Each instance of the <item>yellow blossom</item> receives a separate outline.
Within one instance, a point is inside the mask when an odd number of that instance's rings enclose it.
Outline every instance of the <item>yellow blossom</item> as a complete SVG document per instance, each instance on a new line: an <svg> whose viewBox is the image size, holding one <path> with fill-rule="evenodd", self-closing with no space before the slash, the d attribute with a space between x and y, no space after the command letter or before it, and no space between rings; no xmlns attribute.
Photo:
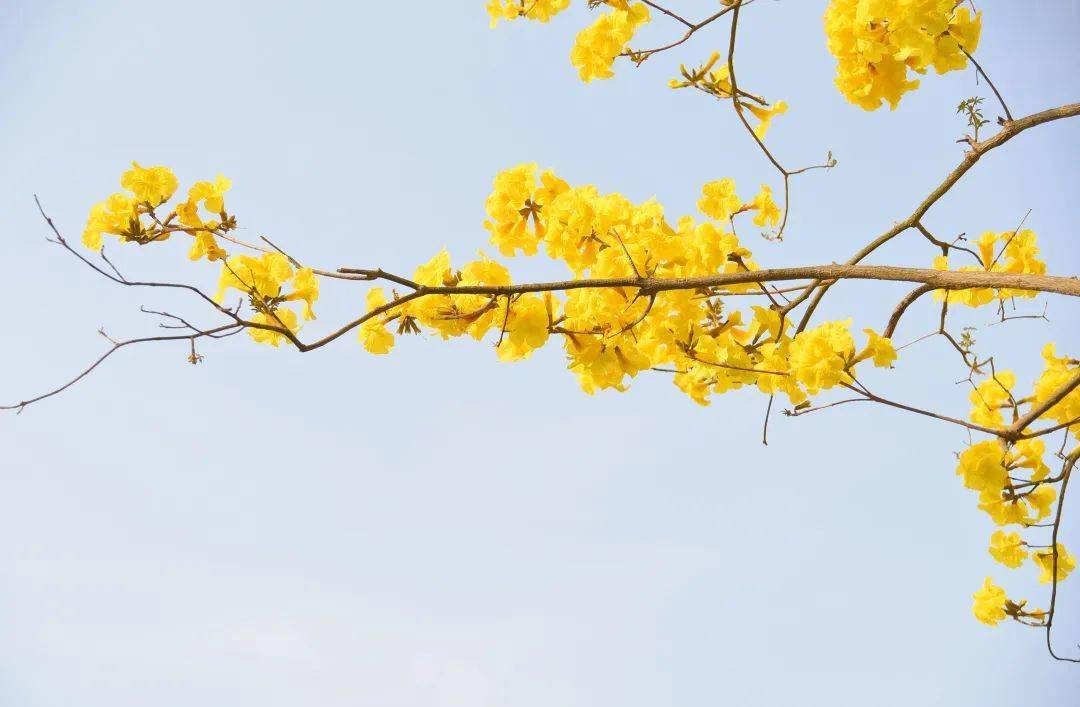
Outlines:
<svg viewBox="0 0 1080 707"><path fill-rule="evenodd" d="M973 406L970 415L971 422L988 427L1003 427L1002 407L1006 405L1011 399L1011 390L1016 384L1016 376L1011 370L998 371L979 384L969 395L969 399Z"/></svg>
<svg viewBox="0 0 1080 707"><path fill-rule="evenodd" d="M394 346L394 335L386 329L385 325L377 315L365 321L359 328L358 338L367 351L374 354L388 354ZM370 312L388 303L383 288L373 288L366 294L366 303L367 311Z"/></svg>
<svg viewBox="0 0 1080 707"><path fill-rule="evenodd" d="M968 8L952 0L831 0L824 17L828 48L837 60L836 86L847 99L867 110L875 110L885 101L895 110L903 94L918 87L920 81L909 79L909 70L921 75L931 66L939 73L964 68L967 62L963 52L974 52L978 44L981 27L981 12L972 16Z"/></svg>
<svg viewBox="0 0 1080 707"><path fill-rule="evenodd" d="M1028 555L1019 533L1009 533L999 530L992 533L989 551L995 560L1011 568L1019 568Z"/></svg>
<svg viewBox="0 0 1080 707"><path fill-rule="evenodd" d="M697 208L702 214L719 221L727 221L741 207L742 203L735 190L736 186L734 180L730 178L723 179L709 182L702 186L702 196L697 203Z"/></svg>
<svg viewBox="0 0 1080 707"><path fill-rule="evenodd" d="M292 283L293 291L285 297L285 301L304 301L303 318L307 320L316 319L312 306L319 296L319 281L311 268L300 268L295 273Z"/></svg>
<svg viewBox="0 0 1080 707"><path fill-rule="evenodd" d="M283 327L295 333L299 328L297 316L293 311L287 308L282 307L275 309L272 313L258 312L251 317L251 321L260 324L279 328ZM268 330L257 328L248 328L248 333L254 341L271 345L277 347L286 339L285 335L277 331Z"/></svg>
<svg viewBox="0 0 1080 707"><path fill-rule="evenodd" d="M521 0L491 0L487 3L486 8L491 18L490 24L492 28L496 27L499 20L514 20L520 18L525 18L547 23L550 18L567 8L571 0L529 0L525 2Z"/></svg>
<svg viewBox="0 0 1080 707"><path fill-rule="evenodd" d="M178 187L178 179L169 167L157 166L145 168L134 161L132 169L124 172L121 178L121 186L134 194L134 200L138 203L149 203L151 207L155 207L170 199Z"/></svg>
<svg viewBox="0 0 1080 707"><path fill-rule="evenodd" d="M545 305L544 299L535 295L522 295L510 304L510 311L506 321L506 332L498 349L499 360L517 360L528 357L534 350L542 347L547 341L549 334L549 322L548 315L549 307Z"/></svg>
<svg viewBox="0 0 1080 707"><path fill-rule="evenodd" d="M223 265L215 301L222 302L226 292L230 288L238 290L246 295L255 294L264 298L275 298L280 296L282 286L294 273L286 257L278 253L266 253L258 258L246 255L237 255L228 258Z"/></svg>
<svg viewBox="0 0 1080 707"><path fill-rule="evenodd" d="M974 594L973 613L980 622L993 626L1006 618L1005 605L1007 598L1005 591L992 583L992 578L986 577L983 587Z"/></svg>
<svg viewBox="0 0 1080 707"><path fill-rule="evenodd" d="M578 34L571 52L571 61L578 70L581 81L588 83L595 79L605 79L614 76L611 68L616 57L623 52L639 26L650 20L647 6L639 2L628 2L624 0L609 0L608 4L614 7L611 11L603 13L588 27L584 29Z"/></svg>
<svg viewBox="0 0 1080 707"><path fill-rule="evenodd" d="M101 250L103 243L102 235L106 233L119 236L130 228L132 222L139 219L136 202L130 197L121 193L116 193L104 201L93 206L82 236L83 245L92 250Z"/></svg>
<svg viewBox="0 0 1080 707"><path fill-rule="evenodd" d="M777 115L786 113L788 109L788 104L782 100L776 102L770 106L761 106L751 102L740 101L740 103L761 121L752 129L754 133L759 139L764 140L773 118Z"/></svg>
<svg viewBox="0 0 1080 707"><path fill-rule="evenodd" d="M796 378L803 385L811 395L815 395L821 390L831 388L850 380L850 376L846 371L854 354L854 343L849 330L850 320L827 322L813 329L809 329L799 333L792 342L790 362Z"/></svg>
<svg viewBox="0 0 1080 707"><path fill-rule="evenodd" d="M862 331L868 336L867 346L853 359L856 363L863 360L871 359L876 367L889 368L898 356L890 339L879 335L873 329L867 328Z"/></svg>
<svg viewBox="0 0 1080 707"><path fill-rule="evenodd" d="M774 201L772 195L772 191L769 186L762 184L759 192L750 206L757 212L752 222L757 226L762 228L768 225L775 228L779 223L781 219L781 211Z"/></svg>
<svg viewBox="0 0 1080 707"><path fill-rule="evenodd" d="M1054 553L1052 548L1036 550L1032 555L1032 560L1041 570L1039 582L1045 584L1052 583L1055 577L1054 564ZM1056 546L1057 552L1057 568L1056 573L1057 581L1062 581L1076 568L1076 558L1059 542Z"/></svg>
<svg viewBox="0 0 1080 707"><path fill-rule="evenodd" d="M1017 274L1046 274L1046 263L1038 258L1037 236L1031 230L1017 232L984 232L976 243L979 252L980 264L957 267L957 272L997 272ZM1035 297L1037 293L1029 290L1002 288L975 288L962 290L946 291L938 290L934 292L935 299L940 301L947 298L950 304L961 304L972 307L978 307L993 302L1017 297L1026 298ZM948 257L938 256L934 262L934 269L949 270Z"/></svg>
<svg viewBox="0 0 1080 707"><path fill-rule="evenodd" d="M956 471L957 475L962 476L966 488L981 492L986 491L997 493L1003 488L1008 475L1003 462L1005 453L1001 443L996 440L985 440L972 445L960 454L959 461Z"/></svg>

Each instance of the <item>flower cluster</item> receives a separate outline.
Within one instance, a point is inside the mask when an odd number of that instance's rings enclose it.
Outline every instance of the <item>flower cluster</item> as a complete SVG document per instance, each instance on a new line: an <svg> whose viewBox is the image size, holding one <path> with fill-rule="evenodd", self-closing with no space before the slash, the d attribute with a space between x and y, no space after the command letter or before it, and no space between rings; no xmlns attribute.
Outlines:
<svg viewBox="0 0 1080 707"><path fill-rule="evenodd" d="M639 28L650 21L649 7L644 3L627 0L589 0L589 6L607 5L609 9L599 15L593 22L578 33L570 53L571 64L577 69L581 81L588 83L596 79L608 79L614 75L612 68L615 61L620 55L629 54L628 45ZM571 0L491 0L485 5L491 19L491 27L497 26L499 20L512 20L524 18L545 22L569 6Z"/></svg>
<svg viewBox="0 0 1080 707"><path fill-rule="evenodd" d="M191 186L186 199L171 208L166 205L179 189L179 181L171 169L163 166L144 167L133 162L133 167L121 176L121 185L127 192L116 193L92 207L82 238L83 244L91 250L102 250L104 234L116 236L120 242L144 245L164 241L179 232L192 238L187 257L192 260L220 261L222 265L215 301L222 302L229 288L244 294L253 312L247 331L256 342L279 346L286 338L281 330L299 331L299 316L286 303L303 302L302 319L315 319L313 305L319 295L319 280L311 268L295 267L284 254L264 251L259 258L243 254L230 256L220 244L219 238L240 244L229 234L237 228L236 218L227 212L224 199L232 181L219 174L214 181L198 181ZM245 246L250 249L266 251L262 247Z"/></svg>
<svg viewBox="0 0 1080 707"><path fill-rule="evenodd" d="M120 183L128 193L118 192L92 207L82 238L83 245L93 250L102 250L104 234L116 236L120 242L143 244L167 240L174 232L186 232L194 238L188 255L193 261L205 257L211 260L221 260L226 253L219 245L215 235L222 235L235 228L235 220L225 211L224 194L231 188L231 182L219 174L214 182L196 182L189 191L188 199L166 214L160 213L162 205L173 197L179 186L178 179L170 168L162 166L144 167L133 161L133 168L123 173ZM200 214L200 206L214 216L204 221Z"/></svg>
<svg viewBox="0 0 1080 707"><path fill-rule="evenodd" d="M990 439L974 444L961 453L956 474L962 477L965 487L979 493L979 508L988 514L997 526L1011 525L1030 526L1046 518L1056 498L1056 488L1043 482L1049 470L1042 460L1045 446L1041 439L1029 439L1007 444L997 439ZM1019 482L1016 475L1027 470L1027 478Z"/></svg>
<svg viewBox="0 0 1080 707"><path fill-rule="evenodd" d="M911 75L922 75L932 68L939 74L966 68L969 55L977 49L981 33L982 15L953 0L831 0L823 16L827 45L837 62L836 86L849 101L867 110L877 110L885 101L895 110L904 94L917 88L920 82ZM589 6L607 5L609 9L598 16L593 23L579 32L571 51L571 60L583 82L613 77L613 62L622 54L639 64L658 50L634 51L628 47L640 26L650 21L649 7L645 3L628 0L590 0ZM571 0L489 0L486 6L493 28L501 20L529 19L545 22L568 7ZM693 71L681 66L682 78L671 80L672 88L694 87L723 99L732 97L727 65L713 67L719 55L715 54L705 65ZM782 100L771 105L746 93L745 108L760 119L759 137L763 137L772 117L788 109Z"/></svg>
<svg viewBox="0 0 1080 707"><path fill-rule="evenodd" d="M602 14L589 26L579 32L571 51L571 62L578 70L580 79L587 84L595 79L606 79L613 76L612 66L615 60L625 49L639 27L650 20L648 8L645 4L638 2L631 3L626 0L607 0L606 3L614 8Z"/></svg>
<svg viewBox="0 0 1080 707"><path fill-rule="evenodd" d="M1038 258L1037 234L1030 230L1004 232L984 232L977 243L979 259L979 265L965 265L955 269L962 272L997 272L1015 274L1030 274L1041 275L1046 273L1046 263ZM961 304L974 307L1013 298L1034 298L1037 293L1028 290L1011 289L974 288L954 291L935 291L934 296L939 302L947 298L950 304ZM933 263L933 268L941 270L949 270L949 256L938 256Z"/></svg>
<svg viewBox="0 0 1080 707"><path fill-rule="evenodd" d="M747 311L727 311L723 295L760 289L760 285L743 283L724 288L689 288L648 293L635 283L648 278L677 279L757 270L758 266L734 232L735 217L744 213L759 225L777 222L779 210L765 186L751 202L741 199L731 178L705 184L698 205L704 220L685 215L672 224L654 199L636 204L620 194L600 192L594 185L572 186L550 171L540 172L534 164L522 164L498 174L486 203L491 243L504 255L535 255L542 247L548 256L565 264L576 279L618 279L624 286L570 288L566 294L454 294L452 290L473 285L510 285L509 271L485 257L454 270L445 250L415 272L413 282L439 291L389 307L393 301L379 288L368 295L367 311L379 311L360 327L359 337L369 352L387 353L396 335L431 331L444 338L465 335L478 339L497 331L497 351L502 360L524 359L554 336L560 337L569 367L586 393L604 389L626 390L629 380L645 369L672 369L674 383L695 401L707 405L710 396L748 385L770 394L784 393L796 406L823 390L853 382L854 367L865 360L886 368L897 358L890 341L867 329L867 345L857 348L848 321L829 323L792 335L792 322L784 318L777 307L754 306Z"/></svg>
<svg viewBox="0 0 1080 707"><path fill-rule="evenodd" d="M1068 357L1060 357L1056 355L1056 349L1053 343L1047 343L1041 352L1045 368L1034 384L1033 404L1045 403L1080 372L1080 360ZM1042 416L1063 425L1080 419L1080 388L1076 388L1047 410ZM1080 437L1080 421L1067 427L1075 437Z"/></svg>
<svg viewBox="0 0 1080 707"><path fill-rule="evenodd" d="M1041 437L1008 441L998 438L981 441L971 445L960 454L956 472L967 488L978 493L978 508L987 513L996 525L1029 528L1048 518L1058 497L1054 483L1061 479L1049 478L1049 468L1044 462L1046 447ZM1048 343L1043 352L1045 367L1030 396L1015 395L1016 377L1011 371L994 371L971 392L970 399L973 405L970 415L972 422L988 428L1004 428L1004 413L1010 413L1010 424L1018 420L1022 405L1042 405L1080 371L1080 361L1056 356L1053 345ZM1010 568L1018 568L1029 558L1040 571L1040 583L1064 580L1076 567L1076 558L1060 543L1051 548L1032 548L1019 533L999 530L991 535L989 553L995 560ZM994 624L1007 617L1038 626L1045 616L1045 612L1025 610L1025 602L1008 601L1003 590L993 585L988 578L987 583L975 596L974 614L983 623ZM1065 424L1080 418L1080 388L1068 394L1044 415ZM1070 428L1074 434L1080 431L1078 423Z"/></svg>
<svg viewBox="0 0 1080 707"><path fill-rule="evenodd" d="M229 257L224 262L215 299L219 303L223 301L228 289L234 289L246 296L254 312L251 321L261 326L287 329L295 334L300 329L296 312L282 305L288 302L303 302L303 318L307 320L315 319L313 305L319 295L319 280L310 268L301 268L294 270L287 257L280 253L263 253L259 258L241 254ZM248 328L249 333L255 341L272 345L276 347L285 340L284 334L274 329L256 328ZM291 289L286 293L285 286L291 284Z"/></svg>
<svg viewBox="0 0 1080 707"><path fill-rule="evenodd" d="M971 14L970 10L954 0L831 0L824 17L828 48L838 61L835 85L849 101L867 110L877 110L884 100L894 110L904 94L918 87L919 81L910 78L909 70L922 75L931 67L939 74L967 67L967 54L976 51L981 31L981 13Z"/></svg>
<svg viewBox="0 0 1080 707"><path fill-rule="evenodd" d="M499 20L505 20L509 21L523 18L545 22L549 21L551 17L566 9L570 5L570 0L491 0L485 5L491 19L491 28L497 26Z"/></svg>
<svg viewBox="0 0 1080 707"><path fill-rule="evenodd" d="M963 478L965 486L979 494L979 508L988 514L996 525L1029 527L1049 517L1058 492L1048 479L1049 469L1043 461L1046 446L1039 437L1008 442L996 438L975 443L960 454L957 474ZM970 418L973 423L991 429L1003 429L1019 420L1022 406L1044 403L1080 371L1080 361L1056 355L1053 343L1043 348L1044 371L1036 382L1032 394L1026 397L1015 392L1017 376L1010 370L994 370L970 392ZM985 232L976 243L979 264L959 267L959 271L996 272L1037 275L1046 273L1046 265L1039 257L1036 235L1030 230L1003 232ZM997 561L1011 568L1019 567L1027 557L1042 570L1039 581L1050 582L1054 577L1054 551L1045 549L1031 553L1019 532L996 531L991 537L990 554ZM1026 610L1023 602L1014 602L989 581L975 596L973 611L979 620L993 625L1007 616L1026 623L1042 621L1046 613ZM975 307L1016 297L1030 298L1037 294L1028 290L979 288L955 291L935 291L935 299ZM1044 413L1042 417L1063 424L1080 419L1080 389L1073 391ZM1061 544L1057 545L1057 581L1063 580L1075 566L1075 559ZM935 269L949 269L949 258L942 256L934 260ZM1069 427L1074 434L1080 431L1080 423Z"/></svg>
<svg viewBox="0 0 1080 707"><path fill-rule="evenodd" d="M479 341L492 330L500 331L497 352L501 360L515 360L529 356L533 350L542 347L548 339L550 323L555 315L553 298L549 295L520 295L502 304L496 296L474 294L431 296L397 304L387 298L382 288L374 288L367 294L367 312L386 310L386 315L369 318L359 329L359 340L370 353L387 354L394 346L394 334L387 328L393 325L396 334L417 334L426 329L444 338L468 335ZM459 270L452 269L448 253L444 250L416 270L413 279L419 286L441 288L510 285L509 271L502 265L484 256L466 264Z"/></svg>
<svg viewBox="0 0 1080 707"><path fill-rule="evenodd" d="M157 166L145 168L134 162L131 169L123 173L120 182L127 193L118 192L92 207L82 238L83 244L93 250L101 250L103 243L103 234L115 235L123 242L147 243L168 238L171 231L158 227L153 221L154 209L170 199L178 187L178 181L172 170L166 167Z"/></svg>
<svg viewBox="0 0 1080 707"><path fill-rule="evenodd" d="M999 623L1007 617L1012 618L1028 625L1040 626L1047 616L1046 612L1040 609L1026 610L1026 600L1015 601L1008 598L1004 589L994 584L991 577L987 577L983 585L973 596L973 612L976 618L981 622L991 626Z"/></svg>

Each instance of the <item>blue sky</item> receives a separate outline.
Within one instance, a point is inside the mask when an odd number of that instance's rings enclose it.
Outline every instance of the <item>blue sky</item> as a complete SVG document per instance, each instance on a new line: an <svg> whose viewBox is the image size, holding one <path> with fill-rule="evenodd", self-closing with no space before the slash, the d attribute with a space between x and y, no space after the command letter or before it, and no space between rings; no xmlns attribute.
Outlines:
<svg viewBox="0 0 1080 707"><path fill-rule="evenodd" d="M17 707L162 705L370 706L941 705L1071 704L1080 673L1047 657L1040 632L1007 625L989 630L970 616L971 594L990 573L1012 593L1042 599L1030 576L995 565L985 550L991 527L952 472L966 436L957 429L882 409L840 409L796 420L773 417L770 447L758 444L765 400L753 392L729 394L702 410L660 377L638 380L627 394L582 395L556 349L515 365L499 364L488 344L408 339L389 357L369 357L351 338L306 357L238 339L203 349L205 365L187 366L182 345L128 350L64 396L0 421L0 704ZM112 287L48 244L31 195L39 195L64 232L77 237L90 205L112 191L130 160L173 166L184 183L224 173L235 181L229 204L250 234L267 235L309 262L409 271L445 245L459 262L486 246L482 204L497 170L533 160L571 181L665 203L671 216L691 212L702 182L731 175L749 192L774 176L726 107L664 86L679 61L698 62L727 41L722 28L607 82L580 85L566 56L575 31L588 20L580 7L547 25L488 27L481 3L63 2L8 0L0 10L0 245L9 291L6 344L0 348L0 398L18 400L68 376L104 349L97 328L125 337L154 329L139 305L184 309L187 299ZM759 0L744 13L739 47L741 84L792 105L775 123L769 141L788 165L816 163L831 149L840 166L798 180L785 243L744 238L762 265L838 262L911 210L960 158L958 101L985 90L969 72L930 77L893 112L864 113L838 96L820 24L825 2ZM1075 192L1080 126L1060 122L1027 133L985 159L926 218L939 235L1012 229L1028 209L1052 273L1076 275ZM1076 100L1078 2L1048 0L1034 5L988 2L980 57L1018 115ZM1029 385L1043 341L1080 352L1080 322L1070 302L1054 299L1048 317L989 328L986 311L956 319L980 327L976 339ZM912 348L873 384L895 396L962 416L967 406L958 362L935 340ZM854 316L857 325L881 327L904 286L846 284L835 289L821 316ZM214 284L215 273L167 248L112 250L126 273ZM346 283L325 283L316 331L359 310L363 292ZM1062 652L1080 641L1080 583L1063 584L1056 637ZM913 233L884 248L873 262L926 265L935 254ZM907 317L896 338L907 341L933 328L934 312L926 302ZM563 274L549 262L512 262L520 278ZM680 30L659 18L645 36L660 40ZM1062 529L1066 545L1080 542L1078 513ZM687 15L702 15L716 4L683 2Z"/></svg>

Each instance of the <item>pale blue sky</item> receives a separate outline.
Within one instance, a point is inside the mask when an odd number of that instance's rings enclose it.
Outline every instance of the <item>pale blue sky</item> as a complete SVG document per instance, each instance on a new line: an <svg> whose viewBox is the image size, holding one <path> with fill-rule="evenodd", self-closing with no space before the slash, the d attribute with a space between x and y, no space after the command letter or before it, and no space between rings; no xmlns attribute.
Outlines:
<svg viewBox="0 0 1080 707"><path fill-rule="evenodd" d="M797 420L774 417L769 448L758 444L764 399L738 392L699 409L661 377L638 380L628 394L582 395L556 349L515 365L498 364L489 345L411 339L386 358L367 356L351 338L306 357L236 339L203 349L205 365L187 367L182 345L128 350L64 396L0 421L0 704L13 707L370 706L648 707L1074 704L1080 671L1049 660L1039 631L979 625L970 614L971 594L989 573L1013 592L1046 603L1030 576L994 565L985 548L991 527L953 473L961 431L883 409L841 409ZM70 374L104 349L97 327L123 337L153 329L138 305L184 308L187 299L114 288L48 244L31 196L37 192L64 232L76 238L90 204L112 191L129 160L172 165L185 183L224 172L236 183L228 201L250 234L265 234L310 262L409 270L445 245L460 262L485 245L483 202L496 171L524 160L555 168L567 180L664 202L672 216L691 211L702 182L731 175L748 191L774 176L723 105L663 86L678 61L697 62L727 41L722 28L607 82L579 85L566 55L586 10L570 11L548 26L505 26L489 32L480 0L411 3L7 0L0 11L0 256L7 265L6 345L0 348L0 399L19 400ZM798 180L788 238L782 245L745 237L760 263L772 265L839 261L908 212L960 158L958 101L983 89L969 72L932 77L895 112L864 113L836 94L820 23L825 1L759 0L744 13L739 52L742 85L792 104L769 134L777 153L791 166L817 161L832 149L840 167ZM1059 123L1027 133L982 162L926 219L941 235L1011 229L1028 209L1053 273L1077 274L1075 194L1080 125ZM1079 2L981 2L987 18L980 55L1018 115L1077 100ZM903 399L963 415L967 403L957 362L936 340L910 349L875 385ZM1044 340L1080 353L1080 321L1071 302L1052 300L1049 324L1028 319L977 332L979 343L1030 382ZM822 316L855 314L857 325L881 327L903 286L838 286ZM215 274L167 248L112 251L126 272L213 284ZM1063 584L1056 643L1064 653L1080 641L1080 581ZM361 289L327 282L317 324L326 327L361 307ZM915 234L885 248L873 261L925 265L934 254ZM925 302L906 319L897 339L909 340L933 327L933 308ZM521 275L562 274L549 263L518 263ZM1080 511L1062 529L1065 543L1080 544ZM647 35L659 40L680 30L660 18ZM688 15L705 15L716 2L681 2ZM983 327L989 312L965 320Z"/></svg>

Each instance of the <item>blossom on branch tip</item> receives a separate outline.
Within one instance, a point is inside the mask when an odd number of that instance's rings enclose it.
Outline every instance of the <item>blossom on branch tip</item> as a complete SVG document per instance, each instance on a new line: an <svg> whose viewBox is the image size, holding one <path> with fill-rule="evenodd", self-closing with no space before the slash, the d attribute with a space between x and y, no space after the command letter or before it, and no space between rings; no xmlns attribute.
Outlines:
<svg viewBox="0 0 1080 707"><path fill-rule="evenodd" d="M587 84L595 79L607 79L613 76L612 66L615 60L624 50L633 37L638 28L650 20L648 8L644 3L623 0L607 0L606 4L611 5L614 9L603 13L588 27L580 31L571 50L571 62L578 70L580 79Z"/></svg>
<svg viewBox="0 0 1080 707"><path fill-rule="evenodd" d="M825 31L829 50L837 60L836 86L847 100L867 110L876 110L885 101L895 110L904 94L919 87L919 81L909 79L909 70L922 75L932 66L939 74L967 67L965 52L972 53L977 49L981 28L981 13L971 14L970 10L954 0L831 0L824 15Z"/></svg>
<svg viewBox="0 0 1080 707"><path fill-rule="evenodd" d="M555 15L569 7L570 0L489 0L485 8L491 17L490 27L496 27L500 19L509 21L524 18L546 23Z"/></svg>
<svg viewBox="0 0 1080 707"><path fill-rule="evenodd" d="M993 583L991 578L987 577L983 585L973 596L973 612L976 618L982 623L993 626L999 623L1006 618L1005 606L1007 599L1005 591Z"/></svg>
<svg viewBox="0 0 1080 707"><path fill-rule="evenodd" d="M359 340L367 351L374 354L388 354L394 346L394 335L386 329L385 324L377 317L373 317L360 324L358 335ZM386 304L387 300L383 289L378 287L370 289L366 296L366 305L368 313Z"/></svg>
<svg viewBox="0 0 1080 707"><path fill-rule="evenodd" d="M1028 555L1019 533L1009 533L999 530L992 533L989 552L994 559L1010 568L1019 568Z"/></svg>
<svg viewBox="0 0 1080 707"><path fill-rule="evenodd" d="M131 169L123 173L121 180L121 186L132 193L136 202L141 204L146 203L152 207L156 207L169 200L178 188L178 181L172 170L167 167L159 166L145 168L133 161Z"/></svg>

